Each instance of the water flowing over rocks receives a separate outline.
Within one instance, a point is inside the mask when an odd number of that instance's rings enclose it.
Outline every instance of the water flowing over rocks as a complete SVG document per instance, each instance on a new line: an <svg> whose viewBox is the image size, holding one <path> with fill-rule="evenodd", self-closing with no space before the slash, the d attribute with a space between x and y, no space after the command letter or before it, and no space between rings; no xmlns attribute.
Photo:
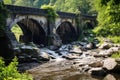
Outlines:
<svg viewBox="0 0 120 80"><path fill-rule="evenodd" d="M99 46L101 46L105 48L100 48L95 46L95 44L90 47L91 43L79 42L73 42L70 44L62 45L61 47L57 47L51 46L40 48L36 47L26 46L25 45L20 48L21 52L22 50L21 54L18 55L19 60L22 62L29 62L33 61L36 62L32 64L37 66L33 68L33 66L29 67L25 67L25 69L19 69L22 70L27 70L28 73L34 75L32 76L36 79L34 80L44 80L45 77L49 77L51 76L55 78L53 79L49 79L52 80L56 79L58 76L62 78L66 76L75 74L86 73L86 72L92 75L97 76L104 76L104 77L110 72L119 72L120 70L120 59L116 59L110 58L108 57L115 53L120 51L120 45L118 44L112 44L112 46L107 47L107 48L103 46L103 44ZM111 43L106 43L109 45L111 45ZM21 68L24 65L20 65ZM42 62L44 63L41 63Z"/></svg>

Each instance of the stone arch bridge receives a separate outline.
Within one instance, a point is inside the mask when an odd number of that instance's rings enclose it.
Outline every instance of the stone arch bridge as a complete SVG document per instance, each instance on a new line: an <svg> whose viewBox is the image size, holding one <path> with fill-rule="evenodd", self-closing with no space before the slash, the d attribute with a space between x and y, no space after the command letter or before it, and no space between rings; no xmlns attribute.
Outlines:
<svg viewBox="0 0 120 80"><path fill-rule="evenodd" d="M26 43L30 42L34 42L34 43L39 45L40 44L49 45L47 44L60 45L62 43L69 43L69 42L77 40L78 36L78 30L76 22L76 14L63 12L57 12L58 16L57 18L56 16L55 22L49 21L48 18L47 13L48 15L47 10L43 9L34 8L18 6L10 5L6 5L6 6L10 13L10 16L7 18L6 23L7 32L10 32L9 34L9 38L11 38L11 41L14 45L15 41L17 44L17 42L13 33L11 33L11 28L16 24L20 27L23 33L20 37L21 40ZM85 18L85 15L84 17L81 18Z"/></svg>

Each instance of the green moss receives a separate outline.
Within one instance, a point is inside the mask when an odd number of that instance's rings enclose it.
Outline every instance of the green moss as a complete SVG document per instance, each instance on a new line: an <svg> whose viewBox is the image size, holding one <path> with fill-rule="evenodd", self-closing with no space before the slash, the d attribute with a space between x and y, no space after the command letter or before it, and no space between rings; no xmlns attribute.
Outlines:
<svg viewBox="0 0 120 80"><path fill-rule="evenodd" d="M58 16L54 8L54 6L48 5L42 5L41 7L42 9L46 9L48 13L47 16L49 21L54 22L56 17Z"/></svg>
<svg viewBox="0 0 120 80"><path fill-rule="evenodd" d="M113 58L120 58L120 51L117 53L115 53L110 56Z"/></svg>

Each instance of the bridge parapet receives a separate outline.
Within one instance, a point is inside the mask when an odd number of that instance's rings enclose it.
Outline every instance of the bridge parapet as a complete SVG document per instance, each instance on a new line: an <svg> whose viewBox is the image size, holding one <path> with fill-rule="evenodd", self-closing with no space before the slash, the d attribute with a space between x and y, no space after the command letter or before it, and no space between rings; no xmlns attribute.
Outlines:
<svg viewBox="0 0 120 80"><path fill-rule="evenodd" d="M46 9L42 9L29 7L18 6L12 5L6 5L7 9L12 13L19 14L25 14L36 15L47 16L47 14L48 14ZM58 13L59 17L64 18L75 18L76 16L76 14L72 13L63 12L57 11L57 15Z"/></svg>
<svg viewBox="0 0 120 80"><path fill-rule="evenodd" d="M62 12L59 11L56 13L60 16L58 17L65 18L72 18L70 19L76 18L76 14L72 13Z"/></svg>
<svg viewBox="0 0 120 80"><path fill-rule="evenodd" d="M21 14L28 14L32 15L30 14L35 15L41 15L46 16L47 14L47 10L43 9L34 8L28 7L19 6L11 5L6 5L7 9L12 13Z"/></svg>

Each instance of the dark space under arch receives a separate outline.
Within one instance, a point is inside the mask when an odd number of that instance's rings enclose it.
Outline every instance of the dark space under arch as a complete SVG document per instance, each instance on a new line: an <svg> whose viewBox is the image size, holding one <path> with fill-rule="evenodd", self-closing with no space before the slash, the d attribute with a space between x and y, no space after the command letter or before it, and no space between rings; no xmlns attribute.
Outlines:
<svg viewBox="0 0 120 80"><path fill-rule="evenodd" d="M33 42L34 43L39 45L42 44L47 45L47 39L46 41L47 37L46 39L46 34L44 30L38 22L32 19L24 19L18 22L17 23L23 32L23 35L20 36L20 40L25 43Z"/></svg>
<svg viewBox="0 0 120 80"><path fill-rule="evenodd" d="M76 31L72 24L70 22L66 21L62 23L61 24L57 29L56 31L58 35L59 35L62 40L62 43L67 44L65 43L69 43L73 41L77 40L77 36Z"/></svg>

